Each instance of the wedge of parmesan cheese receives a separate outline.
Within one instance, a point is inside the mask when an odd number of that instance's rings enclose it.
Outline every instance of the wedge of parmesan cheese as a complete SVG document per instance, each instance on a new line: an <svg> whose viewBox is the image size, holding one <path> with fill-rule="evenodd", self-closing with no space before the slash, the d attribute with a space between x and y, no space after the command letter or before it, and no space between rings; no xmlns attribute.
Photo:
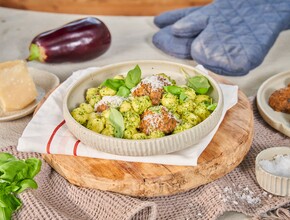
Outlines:
<svg viewBox="0 0 290 220"><path fill-rule="evenodd" d="M22 60L17 60L15 61L11 61L0 63L0 106L4 112L19 110L24 108L36 99L37 95L37 90L32 78L29 73L27 67L26 62Z"/></svg>

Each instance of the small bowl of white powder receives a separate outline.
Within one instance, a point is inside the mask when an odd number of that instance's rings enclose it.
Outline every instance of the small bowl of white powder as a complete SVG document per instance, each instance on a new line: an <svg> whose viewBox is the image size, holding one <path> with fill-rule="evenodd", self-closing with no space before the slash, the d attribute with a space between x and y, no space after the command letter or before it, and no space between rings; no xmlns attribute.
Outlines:
<svg viewBox="0 0 290 220"><path fill-rule="evenodd" d="M273 147L262 151L257 155L256 160L256 175L257 181L262 188L267 191L275 195L284 196L290 196L290 146L283 146L281 147Z"/></svg>

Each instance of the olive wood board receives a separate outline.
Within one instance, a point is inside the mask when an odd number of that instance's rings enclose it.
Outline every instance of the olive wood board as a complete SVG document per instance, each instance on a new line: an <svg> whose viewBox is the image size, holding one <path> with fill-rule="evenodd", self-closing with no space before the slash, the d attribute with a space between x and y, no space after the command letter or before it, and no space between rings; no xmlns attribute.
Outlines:
<svg viewBox="0 0 290 220"><path fill-rule="evenodd" d="M42 155L45 161L51 165L56 171L72 184L83 187L115 192L132 196L144 197L165 196L184 192L213 181L227 174L240 164L248 152L251 146L253 137L253 113L249 102L245 94L239 90L238 93L238 103L227 112L223 121L211 142L199 157L197 166L180 166L156 164L100 159L76 156L44 154ZM228 83L221 76L212 76L221 82Z"/></svg>

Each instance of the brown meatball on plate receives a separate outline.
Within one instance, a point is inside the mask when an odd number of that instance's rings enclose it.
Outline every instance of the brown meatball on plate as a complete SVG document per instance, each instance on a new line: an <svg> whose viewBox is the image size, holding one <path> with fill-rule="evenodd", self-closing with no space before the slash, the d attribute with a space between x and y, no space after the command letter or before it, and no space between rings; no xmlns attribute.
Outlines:
<svg viewBox="0 0 290 220"><path fill-rule="evenodd" d="M265 81L260 87L257 94L257 105L259 112L265 121L271 126L282 133L290 137L290 71L286 72L283 72L275 75Z"/></svg>

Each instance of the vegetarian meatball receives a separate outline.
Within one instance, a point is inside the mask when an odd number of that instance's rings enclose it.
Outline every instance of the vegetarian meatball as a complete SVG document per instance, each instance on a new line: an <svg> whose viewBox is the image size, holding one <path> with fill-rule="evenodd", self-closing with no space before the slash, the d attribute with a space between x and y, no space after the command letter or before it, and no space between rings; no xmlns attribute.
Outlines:
<svg viewBox="0 0 290 220"><path fill-rule="evenodd" d="M172 133L178 123L178 122L173 115L173 114L168 111L166 107L162 106L153 106L145 111L142 115L142 119L140 125L140 130L144 133L148 135L149 135L153 132L158 131L165 133L163 134L168 134Z"/></svg>
<svg viewBox="0 0 290 220"><path fill-rule="evenodd" d="M289 114L290 112L290 84L288 84L288 87L277 90L272 93L269 99L269 104L275 111L287 113Z"/></svg>
<svg viewBox="0 0 290 220"><path fill-rule="evenodd" d="M152 75L154 76L147 77L142 80L141 81L133 90L132 93L133 96L149 96L151 100L153 105L157 105L159 104L162 97L162 95L164 91L163 86L167 86L172 84L169 79L161 75Z"/></svg>

